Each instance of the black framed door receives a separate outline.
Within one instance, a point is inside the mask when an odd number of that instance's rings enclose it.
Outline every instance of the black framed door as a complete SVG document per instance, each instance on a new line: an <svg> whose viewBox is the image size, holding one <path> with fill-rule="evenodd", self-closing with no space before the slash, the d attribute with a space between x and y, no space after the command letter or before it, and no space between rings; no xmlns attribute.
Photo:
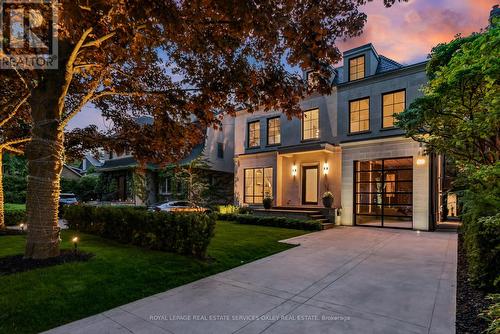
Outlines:
<svg viewBox="0 0 500 334"><path fill-rule="evenodd" d="M413 226L413 157L405 157L403 158L396 158L372 160L368 161L354 161L354 221L355 225L366 226L404 228L411 229Z"/></svg>
<svg viewBox="0 0 500 334"><path fill-rule="evenodd" d="M302 166L302 204L307 205L318 205L318 191L319 175L319 171L318 166Z"/></svg>

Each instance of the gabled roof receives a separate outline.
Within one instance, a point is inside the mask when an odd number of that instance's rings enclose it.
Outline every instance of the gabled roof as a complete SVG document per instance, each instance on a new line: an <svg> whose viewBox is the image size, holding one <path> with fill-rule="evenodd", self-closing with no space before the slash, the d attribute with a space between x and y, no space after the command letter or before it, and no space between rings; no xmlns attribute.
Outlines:
<svg viewBox="0 0 500 334"><path fill-rule="evenodd" d="M377 74L396 69L401 68L404 66L395 61L380 54L378 66L376 72Z"/></svg>
<svg viewBox="0 0 500 334"><path fill-rule="evenodd" d="M138 166L139 165L135 158L131 156L128 156L128 157L106 160L101 166L97 168L99 172L100 171L104 171L121 170L134 168Z"/></svg>

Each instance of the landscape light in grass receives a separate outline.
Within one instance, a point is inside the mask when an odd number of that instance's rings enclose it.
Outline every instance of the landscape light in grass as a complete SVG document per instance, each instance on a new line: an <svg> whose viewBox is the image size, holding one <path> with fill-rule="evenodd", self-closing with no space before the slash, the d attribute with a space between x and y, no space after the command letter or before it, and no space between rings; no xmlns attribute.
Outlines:
<svg viewBox="0 0 500 334"><path fill-rule="evenodd" d="M75 236L76 237L73 237L72 241L74 245L74 250L76 254L77 250L79 238Z"/></svg>
<svg viewBox="0 0 500 334"><path fill-rule="evenodd" d="M24 231L24 223L22 223L18 226L21 228L21 231Z"/></svg>

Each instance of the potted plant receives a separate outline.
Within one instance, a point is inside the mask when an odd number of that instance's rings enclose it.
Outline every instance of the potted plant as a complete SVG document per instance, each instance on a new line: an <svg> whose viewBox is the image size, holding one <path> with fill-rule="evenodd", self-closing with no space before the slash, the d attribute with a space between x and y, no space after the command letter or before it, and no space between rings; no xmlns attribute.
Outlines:
<svg viewBox="0 0 500 334"><path fill-rule="evenodd" d="M322 201L325 208L331 208L333 204L334 198L333 194L329 191L326 191L322 196Z"/></svg>
<svg viewBox="0 0 500 334"><path fill-rule="evenodd" d="M269 209L271 209L273 202L273 198L271 196L268 196L264 197L263 201L263 205L266 210Z"/></svg>

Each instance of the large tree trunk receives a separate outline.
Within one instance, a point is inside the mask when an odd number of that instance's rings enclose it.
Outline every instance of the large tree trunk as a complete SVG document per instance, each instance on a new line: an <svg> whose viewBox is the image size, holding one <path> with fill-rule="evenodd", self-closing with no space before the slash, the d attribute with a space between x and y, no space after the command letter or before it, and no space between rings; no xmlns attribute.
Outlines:
<svg viewBox="0 0 500 334"><path fill-rule="evenodd" d="M0 149L0 229L4 229L5 227L4 208L4 200L3 181L3 151L4 150Z"/></svg>
<svg viewBox="0 0 500 334"><path fill-rule="evenodd" d="M58 107L58 99L61 94L64 81L64 62L60 61L59 70L45 71L39 85L33 90L30 98L33 126L31 141L27 145L25 153L28 163L27 208L27 216L28 232L25 253L25 258L42 259L58 256L60 239L58 221L58 206L60 190L60 177L63 165L63 156L64 152L63 143L64 136L62 131L58 129L60 118Z"/></svg>

